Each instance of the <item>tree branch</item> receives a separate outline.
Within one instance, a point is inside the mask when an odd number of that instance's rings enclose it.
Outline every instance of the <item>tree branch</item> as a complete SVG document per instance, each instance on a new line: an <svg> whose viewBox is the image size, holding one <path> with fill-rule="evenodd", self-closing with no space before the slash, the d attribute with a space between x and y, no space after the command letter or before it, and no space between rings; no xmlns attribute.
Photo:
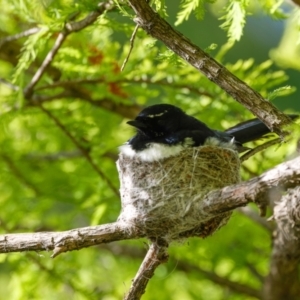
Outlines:
<svg viewBox="0 0 300 300"><path fill-rule="evenodd" d="M29 188L33 191L35 195L39 195L40 193L36 186L29 181L26 176L24 176L17 166L13 161L8 155L2 153L0 155L7 165L13 175L23 184Z"/></svg>
<svg viewBox="0 0 300 300"><path fill-rule="evenodd" d="M171 89L177 88L180 89L186 89L191 92L201 96L205 95L210 98L214 98L212 94L199 88L190 85L184 84L177 84L173 82L171 83L167 80L164 79L160 80L156 80L145 78L132 79L124 78L113 80L108 81L106 78L100 77L102 78L87 79L85 78L72 80L62 81L58 81L36 88L36 91L48 89L50 90L57 87L69 87L73 88L81 84L88 84L103 83L107 84L111 83L130 84L137 84L139 85L145 83L145 84L161 86L168 87Z"/></svg>
<svg viewBox="0 0 300 300"><path fill-rule="evenodd" d="M127 55L121 67L121 72L123 71L126 65L132 51L133 50L135 38L139 27L137 24L134 30L130 39L130 47Z"/></svg>
<svg viewBox="0 0 300 300"><path fill-rule="evenodd" d="M250 207L241 207L237 209L240 213L246 216L256 223L260 225L264 228L270 232L273 230L274 226L264 218L259 215L255 210Z"/></svg>
<svg viewBox="0 0 300 300"><path fill-rule="evenodd" d="M48 251L53 250L52 258L53 258L61 253L104 243L109 243L114 241L130 239L142 237L142 233L135 229L128 226L122 225L117 222L103 225L86 227L60 232L48 232L28 233L6 234L0 236L0 253L31 251Z"/></svg>
<svg viewBox="0 0 300 300"><path fill-rule="evenodd" d="M51 119L55 122L55 123L68 137L77 147L82 153L91 166L106 183L118 198L119 197L119 193L117 189L106 175L95 163L86 148L83 147L67 129L60 121L59 119L55 117L52 113L41 105L37 106Z"/></svg>
<svg viewBox="0 0 300 300"><path fill-rule="evenodd" d="M32 35L40 31L40 28L38 27L35 27L31 28L22 32L18 33L14 35L8 36L5 37L0 39L0 49L5 44L14 41L18 39Z"/></svg>
<svg viewBox="0 0 300 300"><path fill-rule="evenodd" d="M189 274L192 272L196 273L198 278L200 273L202 273L204 277L221 286L229 289L233 292L242 294L258 298L260 298L260 290L255 289L250 286L233 281L225 277L220 276L214 272L205 269L200 267L201 262L194 264L188 261L177 261L171 263L176 265L175 269ZM144 257L144 249L139 248L117 243L113 243L111 244L101 245L101 249L106 249L116 256L120 256L120 255L128 257L132 259L139 259ZM259 279L261 282L261 277Z"/></svg>
<svg viewBox="0 0 300 300"><path fill-rule="evenodd" d="M289 191L274 207L274 218L276 221L277 226L274 235L273 247L270 264L270 271L265 281L263 293L263 300L276 300L287 299L294 300L299 299L300 291L299 265L300 261L300 187L298 187Z"/></svg>
<svg viewBox="0 0 300 300"><path fill-rule="evenodd" d="M33 90L35 86L41 78L44 73L54 58L58 51L61 46L69 33L69 32L65 31L67 32L60 32L55 42L53 47L49 52L45 58L39 69L37 70L35 74L32 78L31 81L24 90L24 94L25 98L29 99L32 96Z"/></svg>
<svg viewBox="0 0 300 300"><path fill-rule="evenodd" d="M239 184L228 186L219 190L210 192L199 204L199 208L207 218L209 218L221 213L232 210L238 207L240 207L252 202L256 203L259 207L267 205L266 200L268 192L275 187L281 186L282 188L286 188L298 186L300 183L300 156L296 158L278 165L274 168L266 172L261 175L250 180Z"/></svg>
<svg viewBox="0 0 300 300"><path fill-rule="evenodd" d="M261 95L231 73L223 66L216 61L201 49L190 41L179 32L175 30L150 7L146 0L128 0L129 3L135 12L137 16L134 21L149 34L153 37L161 41L175 53L201 72L210 80L218 85L234 98L237 101L243 105L248 109L268 126L270 130L276 132L282 139L286 134L281 127L291 122L288 116L279 111L272 103L264 99Z"/></svg>
<svg viewBox="0 0 300 300"><path fill-rule="evenodd" d="M255 289L250 286L236 282L233 281L225 277L220 276L214 272L210 271L208 271L198 266L195 266L187 262L181 262L179 263L178 264L178 268L183 271L186 272L190 272L192 271L201 273L210 280L215 283L226 288L228 288L234 292L246 295L257 298L259 299L260 297L260 291L259 291Z"/></svg>
<svg viewBox="0 0 300 300"><path fill-rule="evenodd" d="M167 249L168 245L165 241L161 240L162 241L157 241L152 243L135 277L132 282L132 284L128 293L124 298L124 300L136 300L140 299L145 292L146 287L149 281L153 276L156 269L159 265L166 262L168 258Z"/></svg>
<svg viewBox="0 0 300 300"><path fill-rule="evenodd" d="M51 279L64 285L69 289L77 293L81 294L84 298L89 299L90 299L91 294L87 287L86 289L85 289L81 287L78 283L73 277L69 278L65 276L60 272L56 271L55 268L48 267L45 262L44 264L41 259L35 254L27 253L26 257L28 258L36 264L40 270L41 271L45 272Z"/></svg>
<svg viewBox="0 0 300 300"><path fill-rule="evenodd" d="M80 87L76 86L72 86L55 95L49 96L33 95L32 100L27 103L28 106L37 106L40 104L47 102L58 100L62 98L68 98L77 99L88 102L92 105L99 107L108 111L119 115L126 118L135 118L140 111L141 110L141 106L137 104L130 104L118 103L114 101L109 97L105 97L98 99L93 99L90 94L90 92L85 90Z"/></svg>
<svg viewBox="0 0 300 300"><path fill-rule="evenodd" d="M0 83L1 83L5 85L10 88L10 89L14 91L18 91L19 89L19 87L11 83L5 79L4 78L0 78Z"/></svg>
<svg viewBox="0 0 300 300"><path fill-rule="evenodd" d="M52 48L48 53L45 58L40 67L36 72L31 81L24 90L24 94L25 98L30 99L33 93L34 88L39 81L49 65L50 65L58 51L69 34L81 30L95 22L98 17L106 11L114 8L114 4L112 0L107 0L109 1L99 3L97 10L92 12L86 17L82 20L75 22L66 23L63 30L59 34Z"/></svg>
<svg viewBox="0 0 300 300"><path fill-rule="evenodd" d="M264 150L274 145L278 144L283 141L279 138L275 138L277 139L273 139L248 151L240 157L241 161L243 162L253 156L259 152Z"/></svg>

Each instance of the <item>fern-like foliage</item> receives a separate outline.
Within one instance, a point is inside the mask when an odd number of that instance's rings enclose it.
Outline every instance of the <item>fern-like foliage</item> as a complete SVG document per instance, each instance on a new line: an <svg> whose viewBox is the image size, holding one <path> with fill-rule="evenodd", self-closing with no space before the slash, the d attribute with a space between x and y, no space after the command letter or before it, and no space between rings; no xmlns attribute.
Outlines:
<svg viewBox="0 0 300 300"><path fill-rule="evenodd" d="M41 50L43 50L44 47L48 39L50 38L51 34L48 27L44 26L42 26L40 30L35 34L30 36L25 42L24 45L21 50L21 55L19 59L18 63L12 76L12 82L15 83L19 83L21 77L31 64L36 58Z"/></svg>
<svg viewBox="0 0 300 300"><path fill-rule="evenodd" d="M182 23L186 20L188 20L193 11L197 19L202 19L204 15L204 8L203 6L206 1L204 0L183 0L181 1L180 10L177 15L177 19L175 23L176 26L180 25Z"/></svg>
<svg viewBox="0 0 300 300"><path fill-rule="evenodd" d="M219 19L225 20L221 27L227 31L228 38L232 41L239 41L243 33L243 29L246 22L246 14L247 14L246 10L249 4L249 0L230 0L225 10L226 10L226 15L225 15Z"/></svg>
<svg viewBox="0 0 300 300"><path fill-rule="evenodd" d="M287 17L287 14L282 10L281 5L283 4L284 0L269 0L265 1L263 0L259 0L260 4L264 11L273 18L276 19L283 19Z"/></svg>

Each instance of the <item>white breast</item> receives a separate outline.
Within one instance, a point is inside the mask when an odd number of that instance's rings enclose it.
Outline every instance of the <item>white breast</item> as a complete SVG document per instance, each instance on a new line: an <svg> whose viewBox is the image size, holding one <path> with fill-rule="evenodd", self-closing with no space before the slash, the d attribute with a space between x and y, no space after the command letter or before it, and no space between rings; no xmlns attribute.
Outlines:
<svg viewBox="0 0 300 300"><path fill-rule="evenodd" d="M132 148L130 144L126 144L119 147L120 152L127 156L132 158L136 157L143 161L149 162L158 161L170 157L178 155L181 151L189 147L192 147L194 143L192 138L186 138L184 143L176 145L171 145L156 143L148 143L147 148L141 151L136 151ZM236 146L234 144L234 140L227 142L223 142L216 138L211 137L205 140L205 145L210 145L233 149L235 150Z"/></svg>
<svg viewBox="0 0 300 300"><path fill-rule="evenodd" d="M186 147L180 144L178 145L170 145L154 143L149 143L147 148L141 151L136 151L128 144L123 145L119 148L120 152L127 156L132 158L136 157L143 161L151 162L161 160L169 157L178 155L181 151L185 149Z"/></svg>
<svg viewBox="0 0 300 300"><path fill-rule="evenodd" d="M194 142L192 138L186 137L188 138L185 138L184 142L176 145L170 145L158 143L151 143L147 144L147 148L141 151L136 151L132 148L130 144L126 144L119 147L120 152L127 156L132 158L136 157L143 161L149 162L158 161L170 157L178 155L181 151L189 147L193 146Z"/></svg>

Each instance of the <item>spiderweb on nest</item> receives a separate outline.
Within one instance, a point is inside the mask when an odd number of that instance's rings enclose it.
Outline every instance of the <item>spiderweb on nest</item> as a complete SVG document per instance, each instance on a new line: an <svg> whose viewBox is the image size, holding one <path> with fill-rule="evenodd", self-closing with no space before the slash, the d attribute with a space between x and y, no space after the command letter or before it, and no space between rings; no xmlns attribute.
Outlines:
<svg viewBox="0 0 300 300"><path fill-rule="evenodd" d="M121 153L117 164L121 185L120 190L122 206L122 210L118 220L136 226L150 237L163 237L170 241L191 236L205 237L211 234L221 226L227 223L232 212L221 213L210 219L204 213L198 209L198 205L206 194L215 189L239 182L240 178L240 164L238 153L229 147L225 148L213 145L206 145L195 148L188 148L182 151L179 155L155 162L148 162L142 161L137 158L131 158Z"/></svg>

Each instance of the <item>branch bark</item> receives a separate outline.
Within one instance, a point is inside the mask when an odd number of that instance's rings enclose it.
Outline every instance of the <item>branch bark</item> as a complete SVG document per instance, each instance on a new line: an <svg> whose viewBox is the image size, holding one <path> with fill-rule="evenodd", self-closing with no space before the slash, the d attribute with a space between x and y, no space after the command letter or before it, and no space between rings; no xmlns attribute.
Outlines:
<svg viewBox="0 0 300 300"><path fill-rule="evenodd" d="M260 207L265 207L268 203L268 193L274 188L281 187L284 189L291 187L297 187L300 183L300 156L292 160L283 163L257 177L242 183L235 185L228 186L222 189L210 192L201 202L201 209L209 216L215 216L216 214L225 212L245 205L251 202L255 203ZM220 201L217 199L223 199Z"/></svg>
<svg viewBox="0 0 300 300"><path fill-rule="evenodd" d="M264 99L261 95L231 73L223 66L216 61L201 49L190 41L184 36L173 28L151 8L146 0L127 0L136 14L135 22L149 34L153 37L161 41L175 53L201 72L210 80L218 85L265 123L271 130L275 132L281 137L286 136L281 127L291 122L289 117L282 113L270 102Z"/></svg>
<svg viewBox="0 0 300 300"><path fill-rule="evenodd" d="M146 287L149 281L153 276L156 269L159 265L166 262L168 258L167 250L168 246L166 242L162 240L156 241L152 243L134 279L133 280L132 284L128 293L124 298L124 300L136 300L140 299L145 292Z"/></svg>
<svg viewBox="0 0 300 300"><path fill-rule="evenodd" d="M279 300L284 299L295 300L299 299L300 291L299 265L300 261L300 187L290 190L274 208L274 218L276 221L277 227L274 233L274 239L270 265L270 271L265 281L263 293L263 300Z"/></svg>
<svg viewBox="0 0 300 300"><path fill-rule="evenodd" d="M53 258L62 253L104 243L109 243L114 241L131 239L143 236L138 230L117 222L113 223L103 225L86 227L60 232L49 232L27 233L5 234L0 236L0 253L31 251L48 251L53 250L52 258Z"/></svg>

